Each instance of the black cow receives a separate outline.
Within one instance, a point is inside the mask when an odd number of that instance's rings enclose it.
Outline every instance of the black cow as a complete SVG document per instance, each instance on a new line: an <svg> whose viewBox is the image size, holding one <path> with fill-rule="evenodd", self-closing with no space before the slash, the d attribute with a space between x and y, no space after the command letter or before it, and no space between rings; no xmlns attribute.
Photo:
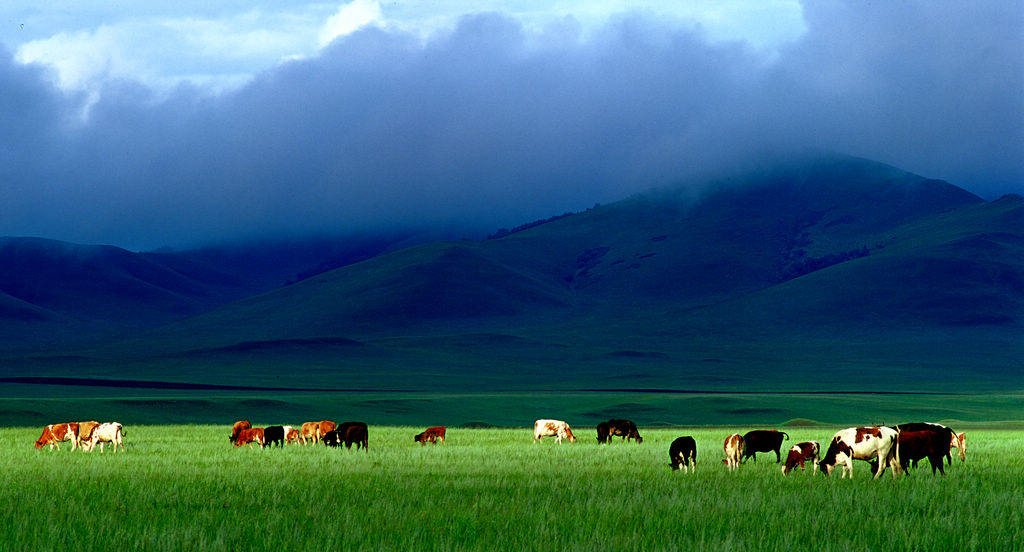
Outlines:
<svg viewBox="0 0 1024 552"><path fill-rule="evenodd" d="M936 431L901 431L897 437L895 457L902 471L906 473L906 469L910 461L916 461L925 458L929 460L933 470L933 477L937 469L944 477L942 457L949 454L950 441L948 436Z"/></svg>
<svg viewBox="0 0 1024 552"><path fill-rule="evenodd" d="M744 447L741 460L742 461L749 457L753 457L756 463L756 452L770 452L774 451L777 457L776 463L781 462L781 457L780 450L784 439L789 440L788 434L775 430L754 430L746 433L743 437Z"/></svg>
<svg viewBox="0 0 1024 552"><path fill-rule="evenodd" d="M341 433L336 429L328 432L321 437L321 441L323 442L325 446L336 447L340 446L343 442L343 437Z"/></svg>
<svg viewBox="0 0 1024 552"><path fill-rule="evenodd" d="M269 426L264 429L265 441L265 446L271 446L276 442L279 446L283 447L285 439L285 432L283 426L277 425L279 426Z"/></svg>
<svg viewBox="0 0 1024 552"><path fill-rule="evenodd" d="M370 432L367 426L364 422L346 422L338 426L338 434L345 443L345 449L351 449L353 441L355 444L355 450L358 451L360 447L370 453Z"/></svg>
<svg viewBox="0 0 1024 552"><path fill-rule="evenodd" d="M676 439L671 443L669 452L670 460L670 464L674 470L678 470L682 467L689 467L691 472L695 470L696 458L696 443L692 436L684 436Z"/></svg>
<svg viewBox="0 0 1024 552"><path fill-rule="evenodd" d="M638 444L644 441L638 432L637 427L634 422L627 420L612 419L607 422L609 431L608 442L612 436L621 436L623 441L627 439L635 439Z"/></svg>

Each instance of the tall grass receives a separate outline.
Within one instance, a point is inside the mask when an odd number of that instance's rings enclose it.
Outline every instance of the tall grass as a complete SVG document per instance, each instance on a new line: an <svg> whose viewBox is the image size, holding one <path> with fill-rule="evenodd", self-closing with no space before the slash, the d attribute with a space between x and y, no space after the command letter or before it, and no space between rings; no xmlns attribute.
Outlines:
<svg viewBox="0 0 1024 552"><path fill-rule="evenodd" d="M311 549L560 550L788 549L959 550L1019 549L1024 543L1024 464L1019 431L971 431L967 463L955 459L946 478L932 477L927 467L901 479L871 480L866 463L858 462L854 481L798 472L783 478L772 454L744 464L737 473L727 473L722 463L721 442L731 429L644 430L644 444L597 445L591 430L579 428L580 443L558 445L548 440L533 445L529 429L451 429L447 444L421 447L411 437L423 428L370 426L370 452L296 445L274 450L235 449L227 442L227 426L128 426L126 454L37 451L31 446L40 431L34 428L0 429L0 461L6 467L0 477L0 510L4 517L0 547L12 550L48 549L249 550ZM694 475L670 471L667 450L672 438L692 434L698 442L698 467ZM827 441L833 430L792 430L789 444L808 439Z"/></svg>

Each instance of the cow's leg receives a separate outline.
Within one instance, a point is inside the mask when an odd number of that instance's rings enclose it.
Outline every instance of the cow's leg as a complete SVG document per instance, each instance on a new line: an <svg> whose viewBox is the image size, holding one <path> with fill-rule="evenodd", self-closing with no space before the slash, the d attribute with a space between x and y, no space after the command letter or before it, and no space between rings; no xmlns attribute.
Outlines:
<svg viewBox="0 0 1024 552"><path fill-rule="evenodd" d="M777 459L776 463L780 463L781 459L780 450L778 447L774 452L776 453ZM780 446L781 448L781 443Z"/></svg>

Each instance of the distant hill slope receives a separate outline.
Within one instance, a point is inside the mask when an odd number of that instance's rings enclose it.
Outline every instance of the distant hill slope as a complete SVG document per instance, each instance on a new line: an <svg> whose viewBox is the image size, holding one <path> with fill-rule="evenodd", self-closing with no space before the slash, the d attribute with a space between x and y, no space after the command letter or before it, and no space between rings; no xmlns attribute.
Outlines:
<svg viewBox="0 0 1024 552"><path fill-rule="evenodd" d="M339 337L364 340L406 335L441 335L455 332L519 328L588 318L610 327L649 311L707 309L717 317L758 316L755 307L743 307L742 299L761 293L792 304L776 306L776 311L800 312L815 309L819 318L839 319L876 310L880 318L913 319L926 324L1020 323L1015 286L989 282L986 270L1003 270L1010 283L1021 276L1021 266L1011 261L1021 246L1014 243L1014 199L1006 200L1005 212L954 186L864 160L842 157L782 167L757 177L719 183L695 202L671 191L638 196L492 240L431 243L386 254L235 303L149 334L164 349L226 347L238 342ZM1002 268L991 265L983 253L963 269L971 235L1007 234ZM925 296L957 298L938 293L944 287L970 287L975 290L945 308L927 304ZM936 228L961 228L960 233L937 233Z"/></svg>
<svg viewBox="0 0 1024 552"><path fill-rule="evenodd" d="M311 254L300 263L268 263L259 255L235 272L214 261L231 255L168 254L155 258L102 248L76 249L32 262L41 293L24 278L0 286L0 324L16 333L27 328L86 329L103 338L86 347L48 346L0 355L4 376L43 375L175 381L201 384L344 389L532 389L555 373L561 388L594 389L842 390L847 388L926 390L1020 386L1024 327L1024 199L1013 195L988 203L957 187L861 159L833 156L791 162L707 185L701 195L682 189L652 192L486 240L439 241L383 252L272 290L267 282L281 277L282 266L319 266ZM242 293L237 281L267 285L266 291L223 303L230 295ZM127 334L119 315L145 329ZM158 317L178 319L160 325Z"/></svg>
<svg viewBox="0 0 1024 552"><path fill-rule="evenodd" d="M369 258L410 237L402 235L333 240L321 239L244 244L178 252L171 251L138 253L111 246L81 245L39 238L0 238L0 348L46 346L85 342L165 324L350 263Z"/></svg>

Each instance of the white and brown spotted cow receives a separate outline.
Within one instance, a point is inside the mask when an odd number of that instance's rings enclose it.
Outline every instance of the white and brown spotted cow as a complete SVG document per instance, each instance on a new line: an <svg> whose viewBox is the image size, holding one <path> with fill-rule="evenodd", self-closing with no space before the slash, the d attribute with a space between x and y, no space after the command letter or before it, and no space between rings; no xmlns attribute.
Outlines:
<svg viewBox="0 0 1024 552"><path fill-rule="evenodd" d="M74 450L78 444L76 436L78 429L78 423L61 423L57 424L51 424L45 427L40 437L35 443L36 449L40 449L49 444L51 451L55 447L60 450L59 442L71 441L72 445L72 450Z"/></svg>
<svg viewBox="0 0 1024 552"><path fill-rule="evenodd" d="M124 447L122 438L123 434L123 428L121 424L116 422L102 423L93 430L92 436L87 445L83 442L82 447L85 452L91 452L98 443L103 454L104 450L104 443L111 443L115 454L119 446L124 453Z"/></svg>
<svg viewBox="0 0 1024 552"><path fill-rule="evenodd" d="M810 461L812 464L812 475L816 474L820 459L820 444L816 441L809 441L796 444L790 448L788 455L785 462L781 469L783 475L788 475L798 464L802 470L805 470L805 462Z"/></svg>
<svg viewBox="0 0 1024 552"><path fill-rule="evenodd" d="M739 467L744 451L744 441L742 436L737 433L729 435L725 440L723 446L726 457L723 461L729 470L735 470Z"/></svg>
<svg viewBox="0 0 1024 552"><path fill-rule="evenodd" d="M543 437L552 436L556 437L556 443L560 444L563 438L567 438L571 442L577 441L569 426L565 421L549 419L539 419L535 421L534 440L534 444Z"/></svg>
<svg viewBox="0 0 1024 552"><path fill-rule="evenodd" d="M894 479L899 469L895 457L895 449L898 433L894 428L882 426L872 427L853 427L837 432L834 436L828 449L819 464L820 470L829 476L837 464L843 464L842 478L849 476L852 480L854 458L869 461L877 458L878 466L874 478L878 479L889 465L893 468L892 475Z"/></svg>

